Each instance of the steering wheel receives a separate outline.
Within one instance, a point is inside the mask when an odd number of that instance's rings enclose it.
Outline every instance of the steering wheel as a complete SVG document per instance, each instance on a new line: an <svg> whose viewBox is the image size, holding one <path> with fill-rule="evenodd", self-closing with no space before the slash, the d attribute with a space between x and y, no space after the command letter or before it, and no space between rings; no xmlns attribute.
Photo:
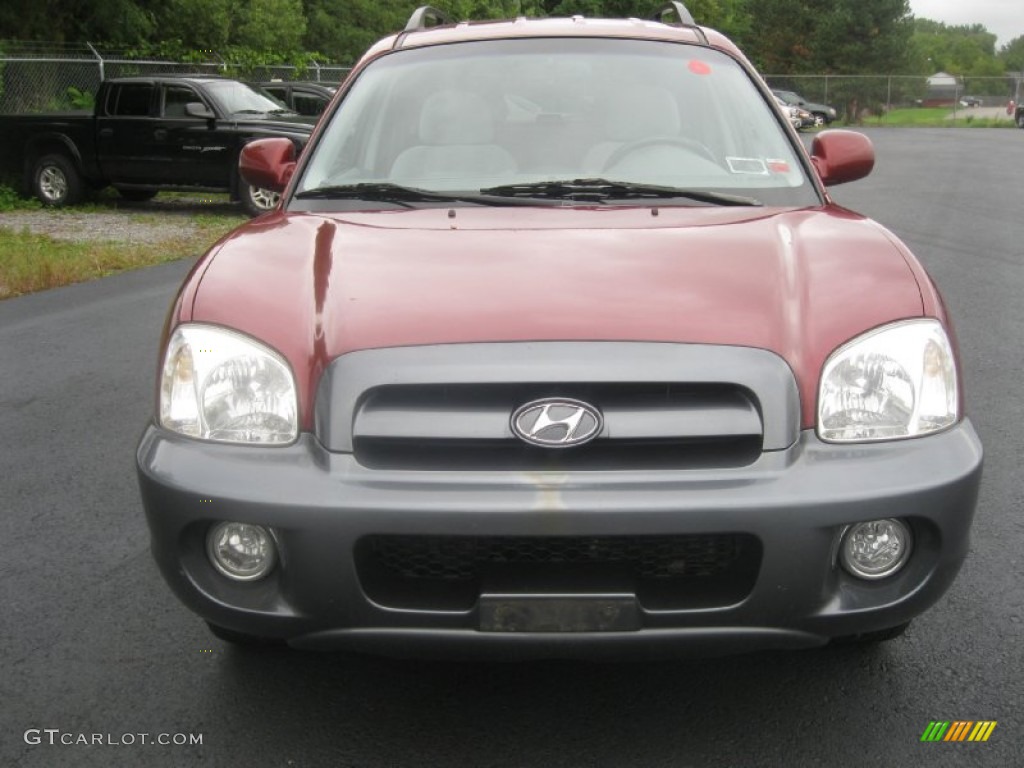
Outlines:
<svg viewBox="0 0 1024 768"><path fill-rule="evenodd" d="M682 137L653 137L625 144L615 150L605 162L602 170L606 171L612 168L631 153L654 146L670 146L680 148L690 153L695 154L707 159L717 165L718 161L709 148L702 143L693 139Z"/></svg>

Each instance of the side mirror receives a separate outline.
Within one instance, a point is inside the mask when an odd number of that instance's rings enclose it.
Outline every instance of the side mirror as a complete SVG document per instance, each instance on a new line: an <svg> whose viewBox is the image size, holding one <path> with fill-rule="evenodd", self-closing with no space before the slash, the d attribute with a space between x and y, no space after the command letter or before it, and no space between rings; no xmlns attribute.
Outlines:
<svg viewBox="0 0 1024 768"><path fill-rule="evenodd" d="M280 193L285 189L293 174L296 166L296 151L293 142L286 138L269 138L252 141L243 147L239 159L239 170L244 180L254 187L265 189Z"/></svg>
<svg viewBox="0 0 1024 768"><path fill-rule="evenodd" d="M215 119L216 116L214 112L201 102L188 102L185 107L185 112L187 116L210 120Z"/></svg>
<svg viewBox="0 0 1024 768"><path fill-rule="evenodd" d="M854 181L865 177L872 171L875 161L875 155L872 143L867 137L854 131L836 129L824 131L816 135L812 143L811 154L812 163L823 183L828 186Z"/></svg>

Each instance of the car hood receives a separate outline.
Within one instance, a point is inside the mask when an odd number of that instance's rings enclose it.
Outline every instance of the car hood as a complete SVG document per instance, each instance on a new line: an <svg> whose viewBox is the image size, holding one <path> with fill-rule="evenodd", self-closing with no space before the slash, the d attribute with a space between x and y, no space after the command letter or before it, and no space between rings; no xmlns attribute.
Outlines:
<svg viewBox="0 0 1024 768"><path fill-rule="evenodd" d="M238 128L247 129L254 133L265 133L272 136L291 135L309 136L314 128L317 118L313 117L296 115L292 116L274 115L235 115L227 121Z"/></svg>
<svg viewBox="0 0 1024 768"><path fill-rule="evenodd" d="M629 340L749 346L773 351L790 363L800 386L805 426L812 424L818 374L829 352L865 330L898 319L922 316L927 305L904 248L883 227L841 208L797 209L684 207L579 209L541 208L461 208L338 214L271 214L243 226L213 249L184 290L179 319L224 324L259 338L285 354L297 376L304 424L308 425L317 378L329 361L350 351L383 347L497 341L578 340Z"/></svg>

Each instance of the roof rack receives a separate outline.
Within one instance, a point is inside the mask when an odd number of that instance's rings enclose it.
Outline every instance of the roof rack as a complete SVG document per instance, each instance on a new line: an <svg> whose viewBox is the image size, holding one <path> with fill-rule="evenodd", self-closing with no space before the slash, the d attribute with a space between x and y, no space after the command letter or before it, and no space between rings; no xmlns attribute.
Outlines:
<svg viewBox="0 0 1024 768"><path fill-rule="evenodd" d="M417 8L410 17L403 31L407 33L414 31L427 29L428 27L454 23L451 19L441 11L433 7L425 5ZM429 24L428 21L433 21L433 24Z"/></svg>
<svg viewBox="0 0 1024 768"><path fill-rule="evenodd" d="M652 15L651 20L664 23L664 16L668 14L673 14L678 18L679 22L678 26L693 30L704 45L709 45L708 40L702 28L697 25L692 15L683 3L674 0L671 2L667 2L660 6L656 12Z"/></svg>

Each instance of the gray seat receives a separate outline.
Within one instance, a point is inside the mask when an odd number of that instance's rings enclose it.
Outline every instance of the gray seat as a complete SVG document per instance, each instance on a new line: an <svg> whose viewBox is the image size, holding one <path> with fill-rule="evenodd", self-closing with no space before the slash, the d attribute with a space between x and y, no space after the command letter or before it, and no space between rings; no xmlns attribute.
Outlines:
<svg viewBox="0 0 1024 768"><path fill-rule="evenodd" d="M418 127L419 144L402 151L395 160L391 169L391 181L416 185L421 182L446 181L458 182L465 179L502 177L515 173L516 164L512 156L502 147L494 144L494 120L488 105L481 97L469 92L445 89L428 97L421 110Z"/></svg>

